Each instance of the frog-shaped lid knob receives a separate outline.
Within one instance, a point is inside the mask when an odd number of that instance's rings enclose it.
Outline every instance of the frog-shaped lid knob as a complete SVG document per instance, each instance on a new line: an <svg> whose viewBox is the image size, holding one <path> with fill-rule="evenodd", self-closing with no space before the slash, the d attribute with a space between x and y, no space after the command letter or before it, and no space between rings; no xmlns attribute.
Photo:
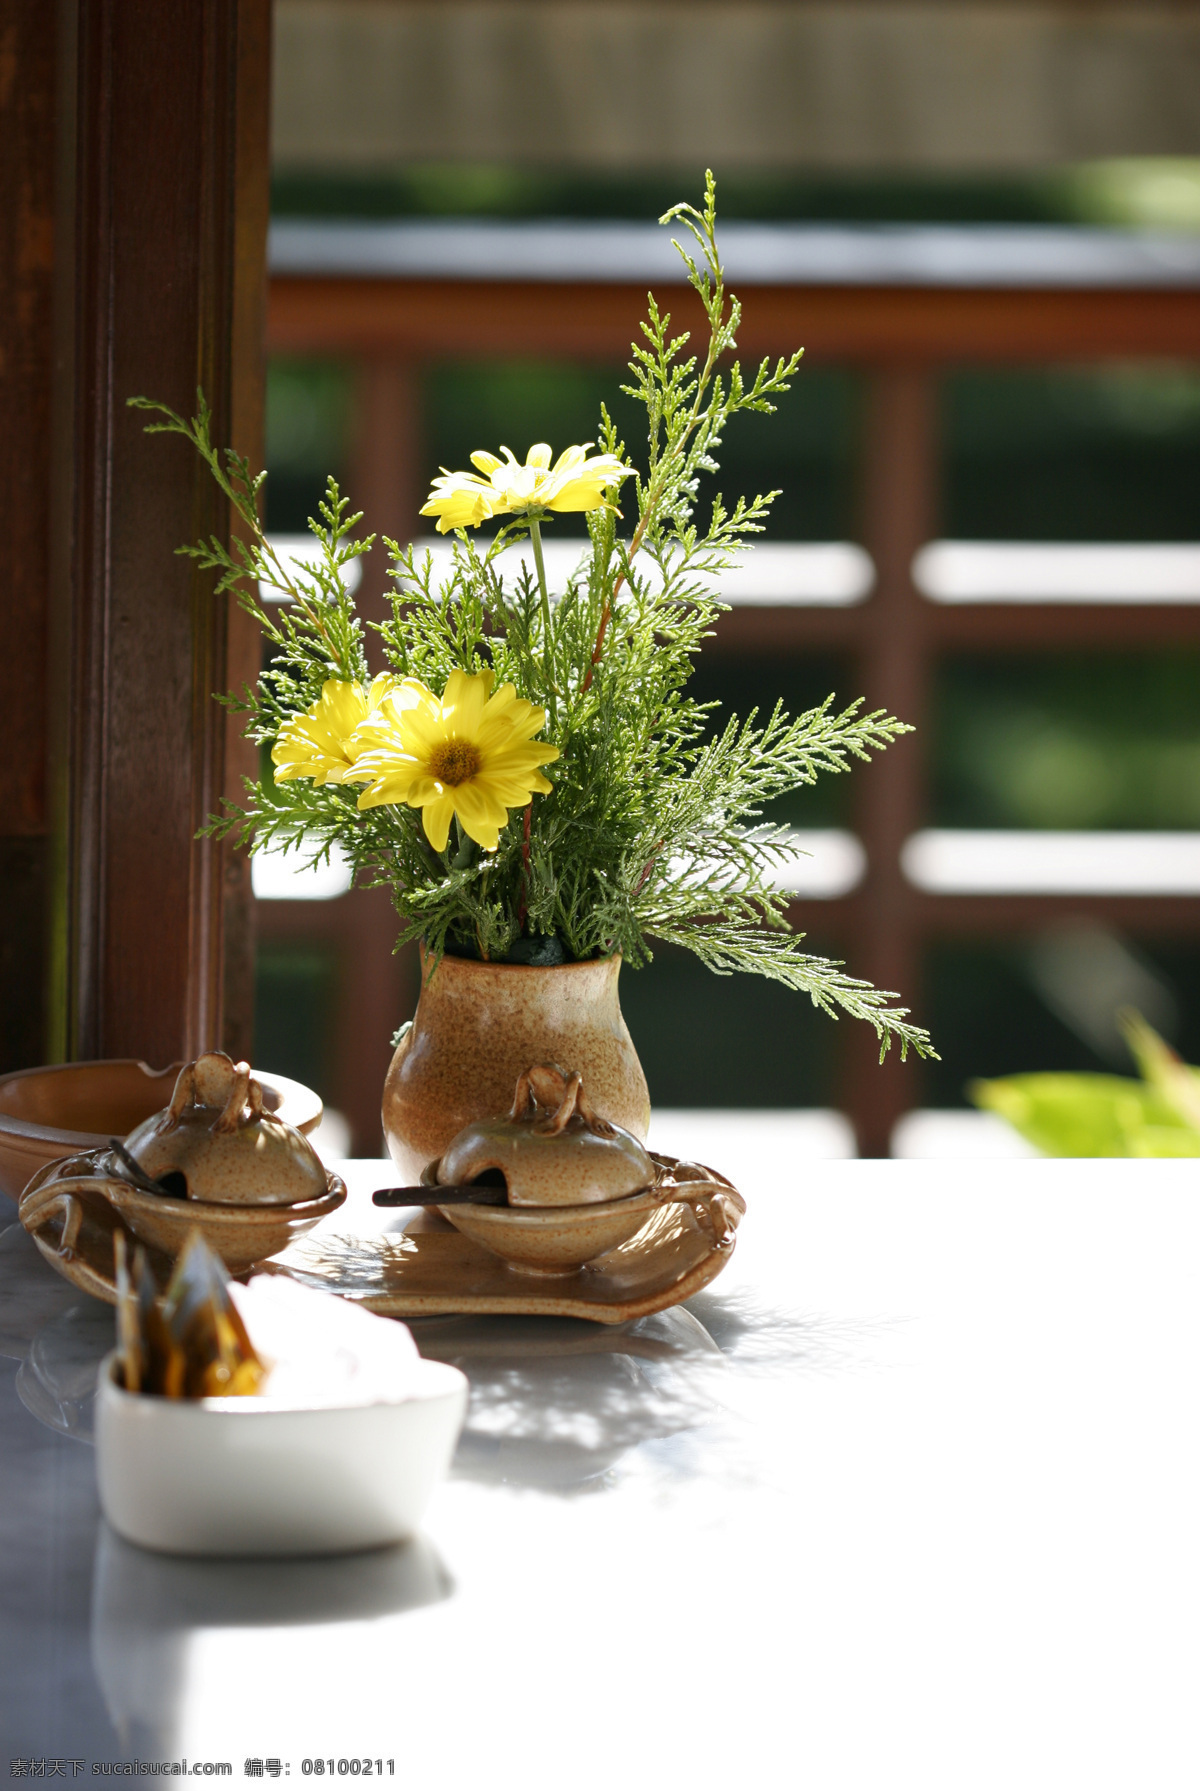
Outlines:
<svg viewBox="0 0 1200 1791"><path fill-rule="evenodd" d="M326 1171L311 1144L296 1128L264 1111L261 1085L254 1080L246 1063L235 1063L225 1052L206 1052L180 1071L169 1106L140 1124L126 1139L127 1149L150 1178L166 1181L180 1196L201 1201L243 1205L285 1205L321 1197L329 1186Z"/></svg>
<svg viewBox="0 0 1200 1791"><path fill-rule="evenodd" d="M458 1133L437 1165L436 1178L443 1185L461 1185L485 1177L503 1177L512 1206L565 1206L612 1201L640 1191L655 1183L657 1168L643 1145L629 1132L595 1114L585 1096L581 1076L551 1064L535 1065L518 1078L512 1110L506 1117L470 1124Z"/></svg>

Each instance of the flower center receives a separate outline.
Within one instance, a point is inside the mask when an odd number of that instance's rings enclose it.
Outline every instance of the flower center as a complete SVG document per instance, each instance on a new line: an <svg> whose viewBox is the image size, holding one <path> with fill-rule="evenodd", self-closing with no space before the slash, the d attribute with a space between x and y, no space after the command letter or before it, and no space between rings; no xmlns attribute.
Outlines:
<svg viewBox="0 0 1200 1791"><path fill-rule="evenodd" d="M481 767L480 756L475 744L457 739L451 739L439 743L431 753L429 761L429 774L445 785L456 787L468 781L478 773Z"/></svg>

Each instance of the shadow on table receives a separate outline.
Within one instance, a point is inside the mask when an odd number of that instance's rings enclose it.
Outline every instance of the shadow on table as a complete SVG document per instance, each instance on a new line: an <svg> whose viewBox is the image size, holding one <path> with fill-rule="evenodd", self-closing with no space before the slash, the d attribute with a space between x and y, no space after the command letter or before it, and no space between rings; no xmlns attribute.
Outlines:
<svg viewBox="0 0 1200 1791"><path fill-rule="evenodd" d="M412 1327L422 1354L454 1363L469 1376L471 1407L451 1472L468 1480L508 1483L561 1494L601 1490L620 1460L643 1445L674 1441L680 1463L692 1458L691 1445L718 1420L723 1433L745 1403L737 1382L785 1381L857 1371L870 1365L887 1324L784 1311L769 1304L750 1286L705 1290L685 1305L612 1328L584 1320L504 1317L419 1320ZM711 1475L727 1452L719 1448L706 1471Z"/></svg>
<svg viewBox="0 0 1200 1791"><path fill-rule="evenodd" d="M565 1495L600 1488L619 1461L637 1447L698 1431L721 1413L733 1378L843 1372L865 1364L878 1325L773 1309L748 1286L706 1289L683 1306L613 1327L586 1320L507 1316L418 1319L411 1326L422 1354L462 1367L471 1384L470 1410L452 1472L462 1479L520 1485ZM0 1235L0 1352L21 1358L16 1388L28 1411L56 1431L88 1441L97 1365L113 1341L113 1311L62 1282L40 1259L32 1242L18 1225Z"/></svg>
<svg viewBox="0 0 1200 1791"><path fill-rule="evenodd" d="M412 1327L422 1354L461 1365L471 1382L471 1410L456 1459L455 1472L471 1479L516 1483L565 1492L597 1484L618 1459L640 1443L669 1436L704 1423L714 1413L710 1382L724 1359L701 1323L681 1307L613 1328L582 1320L534 1318L456 1318L416 1321ZM43 1264L32 1241L18 1224L0 1235L0 1352L20 1360L16 1388L25 1407L48 1428L90 1442L96 1369L113 1342L113 1309L82 1295Z"/></svg>
<svg viewBox="0 0 1200 1791"><path fill-rule="evenodd" d="M0 1232L0 1354L20 1362L15 1383L22 1403L33 1416L53 1430L86 1442L91 1440L92 1409L99 1363L114 1342L114 1309L82 1293L54 1272L42 1259L32 1239L18 1222Z"/></svg>
<svg viewBox="0 0 1200 1791"><path fill-rule="evenodd" d="M788 1311L772 1305L753 1288L745 1285L727 1291L709 1287L688 1301L687 1310L702 1324L732 1371L739 1376L822 1376L857 1370L871 1365L877 1356L877 1344L894 1331L898 1321L890 1318L850 1319L830 1314Z"/></svg>
<svg viewBox="0 0 1200 1791"><path fill-rule="evenodd" d="M197 1560L151 1553L126 1542L102 1523L94 1560L91 1645L94 1670L119 1741L130 1751L168 1756L178 1751L190 1688L189 1663L209 1632L223 1632L231 1657L245 1654L227 1632L290 1629L318 1631L321 1626L382 1619L443 1600L453 1593L452 1581L433 1547L422 1537L403 1545L345 1556L270 1560ZM310 1655L318 1661L326 1644L314 1633Z"/></svg>
<svg viewBox="0 0 1200 1791"><path fill-rule="evenodd" d="M611 1328L585 1320L505 1317L427 1320L412 1326L422 1353L457 1365L468 1375L471 1389L470 1409L452 1471L459 1478L521 1485L566 1494L596 1489L620 1459L639 1444L670 1437L709 1422L719 1409L713 1380L725 1370L723 1356L701 1323L682 1307Z"/></svg>
<svg viewBox="0 0 1200 1791"><path fill-rule="evenodd" d="M33 1339L16 1375L16 1388L23 1405L36 1418L53 1430L87 1443L92 1443L94 1402L99 1364L114 1344L114 1316L112 1308L86 1297L43 1327Z"/></svg>

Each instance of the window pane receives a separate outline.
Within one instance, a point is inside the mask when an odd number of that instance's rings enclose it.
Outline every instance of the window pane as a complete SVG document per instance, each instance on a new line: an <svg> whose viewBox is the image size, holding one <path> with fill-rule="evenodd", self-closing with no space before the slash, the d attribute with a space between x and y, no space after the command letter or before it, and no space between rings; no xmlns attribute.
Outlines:
<svg viewBox="0 0 1200 1791"><path fill-rule="evenodd" d="M936 677L932 731L932 823L944 827L1187 829L1200 828L1200 648L1135 653L963 656L944 661Z"/></svg>
<svg viewBox="0 0 1200 1791"><path fill-rule="evenodd" d="M943 508L940 531L947 538L1055 540L1188 540L1200 537L1200 370L1193 366L1112 365L1108 367L972 370L948 376L942 388Z"/></svg>
<svg viewBox="0 0 1200 1791"><path fill-rule="evenodd" d="M1031 1071L1092 1071L1132 1076L1136 1073L1111 1014L1105 1027L1098 1007L1089 1013L1083 986L1072 1003L1066 977L1072 955L1082 969L1082 954L1067 928L1002 941L942 942L928 952L920 1011L936 1042L942 1061L922 1064L920 1104L935 1108L966 1106L968 1081ZM1200 950L1195 941L1125 940L1114 934L1110 938L1149 984L1157 984L1159 1008L1152 1016L1189 1062L1200 1063Z"/></svg>
<svg viewBox="0 0 1200 1791"><path fill-rule="evenodd" d="M267 528L278 535L307 533L307 518L316 513L329 474L343 481L349 444L353 374L348 364L321 360L274 359L268 365L265 420L265 451L268 473L265 516Z"/></svg>

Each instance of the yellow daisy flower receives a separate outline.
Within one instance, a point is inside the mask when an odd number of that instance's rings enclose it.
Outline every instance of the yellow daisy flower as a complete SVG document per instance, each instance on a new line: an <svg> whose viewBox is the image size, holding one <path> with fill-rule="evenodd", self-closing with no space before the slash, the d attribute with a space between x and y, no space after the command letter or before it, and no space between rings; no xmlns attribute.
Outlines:
<svg viewBox="0 0 1200 1791"><path fill-rule="evenodd" d="M608 490L633 471L612 454L603 454L587 458L588 443L568 447L551 467L552 451L548 444L535 444L529 451L525 465L521 465L508 447L502 447L503 460L485 451L474 452L470 458L480 474L442 472L443 476L434 480L430 498L419 514L438 517L437 531L444 534L458 528L474 527L493 516L509 514L539 517L548 512L587 511L606 505Z"/></svg>
<svg viewBox="0 0 1200 1791"><path fill-rule="evenodd" d="M495 850L510 809L526 807L533 792L548 793L553 789L538 768L559 758L559 748L531 738L545 723L545 711L518 697L511 683L492 692L492 671L471 675L455 669L440 698L417 680L407 678L359 730L360 752L350 776L369 784L357 801L359 809L400 802L422 810L423 831L436 851L446 850L451 820L456 815L464 831L485 850Z"/></svg>
<svg viewBox="0 0 1200 1791"><path fill-rule="evenodd" d="M321 697L307 710L294 716L281 730L272 753L276 782L310 776L317 785L344 782L358 755L352 741L357 729L397 687L398 680L390 674L379 674L365 693L360 683L330 680L324 684Z"/></svg>

